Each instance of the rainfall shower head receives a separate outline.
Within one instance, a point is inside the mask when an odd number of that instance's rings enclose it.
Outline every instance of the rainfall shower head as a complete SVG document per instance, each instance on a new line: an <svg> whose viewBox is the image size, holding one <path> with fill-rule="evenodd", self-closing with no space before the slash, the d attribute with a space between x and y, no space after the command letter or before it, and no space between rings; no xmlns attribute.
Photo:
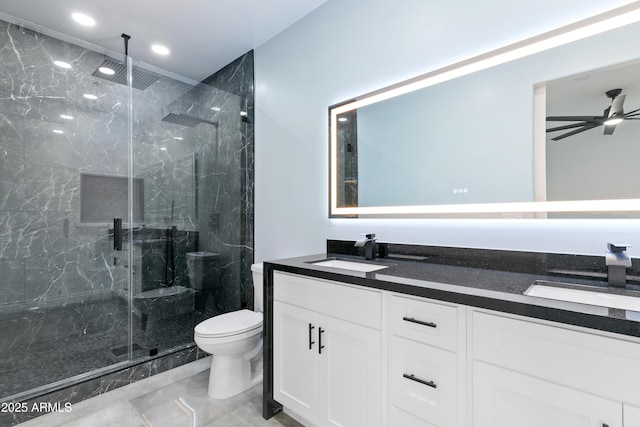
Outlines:
<svg viewBox="0 0 640 427"><path fill-rule="evenodd" d="M177 114L169 113L161 120L163 121L189 127L194 127L201 123L205 123L210 125L217 126L218 123L203 119L190 115L182 113Z"/></svg>
<svg viewBox="0 0 640 427"><path fill-rule="evenodd" d="M106 58L91 75L113 82L125 85L127 85L127 68L125 64L110 58ZM160 78L155 74L135 66L132 66L132 86L137 89L144 90ZM114 74L105 74L98 70L103 67L108 68L114 71Z"/></svg>

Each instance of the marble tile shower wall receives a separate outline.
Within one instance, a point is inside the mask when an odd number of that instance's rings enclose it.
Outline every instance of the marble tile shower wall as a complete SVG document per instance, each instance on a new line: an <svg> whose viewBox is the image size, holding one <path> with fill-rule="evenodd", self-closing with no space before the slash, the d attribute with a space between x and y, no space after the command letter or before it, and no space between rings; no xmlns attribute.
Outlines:
<svg viewBox="0 0 640 427"><path fill-rule="evenodd" d="M236 120L233 125L221 130L220 155L212 167L220 173L215 184L216 196L201 208L199 231L212 237L204 240L206 250L223 253L224 266L221 275L222 287L226 292L224 311L236 309L236 302L253 304L253 287L251 265L254 260L254 117L254 51L250 51L203 81L206 87L215 88L216 96L202 101L203 108L220 108L228 112L230 120ZM241 113L245 113L238 122L237 119Z"/></svg>
<svg viewBox="0 0 640 427"><path fill-rule="evenodd" d="M112 253L108 224L84 224L80 222L80 173L126 176L128 171L127 88L90 75L104 60L104 55L4 22L0 22L0 271L0 314L107 298L115 294L126 295L128 272L123 259L114 267ZM208 302L214 313L237 309L250 284L253 224L252 170L253 142L252 131L240 115L241 109L247 110L247 97L225 90L225 84L242 80L253 96L253 66L251 52L212 77L217 87L207 84L192 85L162 76L146 90L133 90L134 150L134 176L145 178L145 228L165 228L170 226L172 204L174 208L173 224L180 230L198 232L197 248L222 254L223 263L217 300ZM190 127L162 121L168 113L185 114L209 121ZM73 64L71 69L62 69L52 64L55 59ZM85 92L99 96L94 101L83 98ZM73 116L73 120L62 119L61 114Z"/></svg>
<svg viewBox="0 0 640 427"><path fill-rule="evenodd" d="M0 289L0 313L4 313L110 297L117 275L105 267L110 244L107 238L107 227L89 227L80 223L80 173L85 172L115 175L127 175L127 119L126 112L127 92L124 86L98 81L90 75L103 60L103 55L0 21L0 275L3 279ZM69 70L54 66L53 60L61 60L73 65ZM84 92L98 95L96 102L83 98ZM71 120L61 118L63 114L75 118Z"/></svg>
<svg viewBox="0 0 640 427"><path fill-rule="evenodd" d="M253 259L253 170L248 165L253 163L253 135L248 123L252 122L253 108L249 112L247 106L253 104L253 53L249 52L200 84L180 93L181 87L166 81L167 90L134 92L134 174L145 177L145 227L160 228L170 226L172 205L174 209L173 224L180 230L197 231L198 250L221 254L221 261L216 275L218 283L210 284L214 289L205 306L207 313L213 315L238 309L243 301L248 301L247 288L251 286L250 265ZM199 125L189 127L157 120L169 113L185 114L203 121ZM231 85L238 85L238 79L248 89L241 93L229 91ZM170 103L165 101L169 89L179 89L170 98ZM142 109L135 108L138 103L149 107Z"/></svg>

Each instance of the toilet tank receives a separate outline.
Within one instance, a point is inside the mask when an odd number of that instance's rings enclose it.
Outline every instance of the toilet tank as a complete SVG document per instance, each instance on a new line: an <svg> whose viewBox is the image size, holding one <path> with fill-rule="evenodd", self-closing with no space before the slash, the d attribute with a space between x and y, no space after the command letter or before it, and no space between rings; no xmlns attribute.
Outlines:
<svg viewBox="0 0 640 427"><path fill-rule="evenodd" d="M254 289L254 311L259 312L263 312L263 263L252 264L253 287Z"/></svg>

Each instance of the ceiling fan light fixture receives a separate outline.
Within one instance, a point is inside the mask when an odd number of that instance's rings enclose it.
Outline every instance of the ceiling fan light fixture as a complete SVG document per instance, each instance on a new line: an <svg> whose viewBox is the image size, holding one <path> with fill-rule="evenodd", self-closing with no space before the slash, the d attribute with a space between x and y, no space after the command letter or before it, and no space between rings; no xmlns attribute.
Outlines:
<svg viewBox="0 0 640 427"><path fill-rule="evenodd" d="M616 113L610 117L602 123L606 126L612 126L616 125L620 123L624 120L624 116L620 114Z"/></svg>

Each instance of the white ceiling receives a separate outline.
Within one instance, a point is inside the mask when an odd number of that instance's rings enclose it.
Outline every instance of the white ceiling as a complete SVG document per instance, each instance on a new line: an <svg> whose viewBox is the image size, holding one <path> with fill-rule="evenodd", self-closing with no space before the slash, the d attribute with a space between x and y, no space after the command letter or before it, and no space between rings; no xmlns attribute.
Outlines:
<svg viewBox="0 0 640 427"><path fill-rule="evenodd" d="M0 0L0 13L16 17L12 21L33 29L46 29L78 39L112 52L124 53L122 33L130 35L129 54L135 59L197 81L204 79L248 51L264 43L328 0L184 0L180 1L152 0ZM81 12L93 17L97 23L95 27L83 27L71 19L72 12ZM163 57L152 52L149 47L155 43L163 44L171 50L170 55ZM0 15L0 19L9 17Z"/></svg>

